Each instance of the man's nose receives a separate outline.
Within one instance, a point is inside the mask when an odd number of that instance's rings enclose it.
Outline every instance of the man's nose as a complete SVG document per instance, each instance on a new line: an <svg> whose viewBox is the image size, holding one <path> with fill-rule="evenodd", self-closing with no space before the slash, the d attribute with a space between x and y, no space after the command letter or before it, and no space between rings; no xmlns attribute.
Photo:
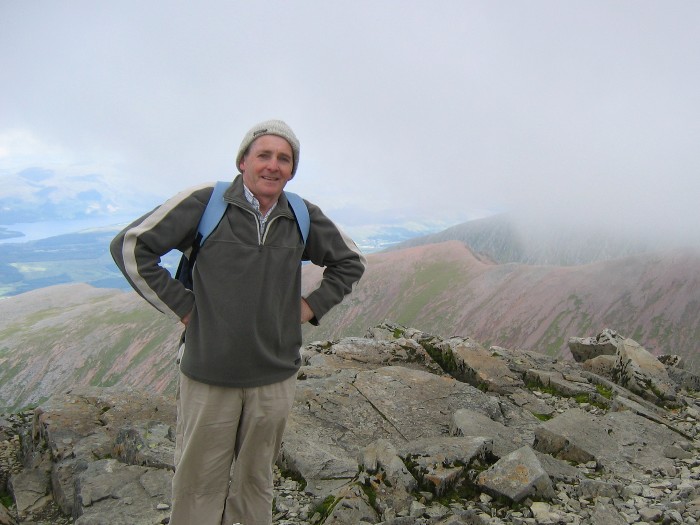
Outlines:
<svg viewBox="0 0 700 525"><path fill-rule="evenodd" d="M268 169L272 171L278 171L279 167L279 163L277 158L275 156L271 156L269 159L268 164Z"/></svg>

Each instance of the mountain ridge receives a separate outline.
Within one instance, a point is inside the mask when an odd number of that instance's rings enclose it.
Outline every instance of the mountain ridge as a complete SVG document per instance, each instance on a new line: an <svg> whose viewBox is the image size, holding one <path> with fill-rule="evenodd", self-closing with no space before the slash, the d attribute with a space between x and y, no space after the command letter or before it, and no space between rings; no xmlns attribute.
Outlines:
<svg viewBox="0 0 700 525"><path fill-rule="evenodd" d="M527 265L516 263L498 264L484 260L459 241L439 243L368 255L368 271L349 298L325 317L320 328L305 327L306 336L331 339L387 319L428 331L469 335L491 345L524 348L552 355L567 356L567 337L597 333L606 328L612 328L643 343L652 353L676 353L684 356L692 367L696 367L700 329L700 253L691 249L678 249L668 253L650 253L574 266ZM322 270L305 267L306 291L314 289Z"/></svg>
<svg viewBox="0 0 700 525"><path fill-rule="evenodd" d="M547 224L539 220L534 220L503 213L458 224L438 232L406 240L388 247L385 251L390 251L454 240L460 241L482 257L501 263L513 262L532 265L548 265L573 266L645 253L663 249L669 249L684 245L667 239L652 241L633 234L625 234L598 227L568 224Z"/></svg>
<svg viewBox="0 0 700 525"><path fill-rule="evenodd" d="M559 358L569 358L568 337L588 337L610 328L641 343L653 354L679 354L691 371L700 369L700 253L691 249L651 252L573 266L535 265L512 262L498 263L456 239L447 242L368 254L368 270L351 295L323 318L320 327L304 326L304 342L362 335L371 327L388 320L429 332L473 337L489 346L523 349ZM109 386L113 384L136 385L157 393L174 392L176 372L174 357L182 325L157 312L134 292L95 288L85 284L62 284L3 299L0 304L0 402L5 409L34 404L73 385ZM316 286L323 269L305 264L302 270L304 293Z"/></svg>

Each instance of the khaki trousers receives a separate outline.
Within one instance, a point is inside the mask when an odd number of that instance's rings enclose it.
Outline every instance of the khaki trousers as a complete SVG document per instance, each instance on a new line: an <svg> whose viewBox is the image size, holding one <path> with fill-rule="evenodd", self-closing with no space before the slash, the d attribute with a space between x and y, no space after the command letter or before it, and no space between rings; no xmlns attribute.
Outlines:
<svg viewBox="0 0 700 525"><path fill-rule="evenodd" d="M178 416L176 437L175 470L172 487L172 510L170 525L270 525L272 520L273 484L273 468L278 455L286 422L294 400L296 374L282 382L255 388L234 388L214 386L194 381L181 373L178 397Z"/></svg>

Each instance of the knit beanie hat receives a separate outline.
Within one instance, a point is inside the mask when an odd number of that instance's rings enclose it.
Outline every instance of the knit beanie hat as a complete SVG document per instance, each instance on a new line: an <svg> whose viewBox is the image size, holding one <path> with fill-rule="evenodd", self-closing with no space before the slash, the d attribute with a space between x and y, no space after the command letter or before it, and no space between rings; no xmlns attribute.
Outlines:
<svg viewBox="0 0 700 525"><path fill-rule="evenodd" d="M254 140L264 135L275 135L284 138L291 146L293 153L293 165L291 174L293 176L296 172L299 161L300 145L299 141L289 126L284 122L280 120L269 120L260 123L252 127L243 138L236 159L236 167L238 168L246 152Z"/></svg>

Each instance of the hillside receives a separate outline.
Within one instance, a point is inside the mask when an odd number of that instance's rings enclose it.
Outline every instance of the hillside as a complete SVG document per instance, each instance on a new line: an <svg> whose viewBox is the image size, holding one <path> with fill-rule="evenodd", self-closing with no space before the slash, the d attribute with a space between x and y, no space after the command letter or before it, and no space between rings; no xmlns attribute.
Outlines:
<svg viewBox="0 0 700 525"><path fill-rule="evenodd" d="M94 288L83 283L44 288L0 301L0 405L0 411L40 403L52 395L80 385L101 386L119 385L159 393L174 392L175 368L174 360L180 327L148 305L136 293Z"/></svg>
<svg viewBox="0 0 700 525"><path fill-rule="evenodd" d="M477 258L462 242L452 241L370 255L368 270L352 296L324 318L320 327L306 328L305 337L313 339L333 339L343 335L355 334L386 319L431 332L471 336L490 345L527 349L554 356L568 355L567 340L573 336L592 336L609 327L638 341L654 354L667 353L682 355L690 368L700 368L700 254L691 250L681 250L660 254L644 254L577 266L557 266L493 263ZM309 267L305 269L307 290L314 287L320 275L319 268Z"/></svg>
<svg viewBox="0 0 700 525"><path fill-rule="evenodd" d="M593 336L609 327L645 346L653 354L669 353L684 356L688 370L700 370L700 254L685 249L661 254L645 254L584 265L563 267L509 263L497 264L475 256L462 242L453 241L369 255L369 270L352 295L323 319L321 327L304 327L304 342L362 335L385 319L428 332L472 337L488 345L529 350L552 356L568 356L567 338ZM171 393L175 385L174 353L181 327L145 303L133 292L96 288L83 284L66 284L37 290L0 300L0 409L13 409L40 402L52 394L78 385L105 386L120 384L158 393ZM313 287L322 270L306 265L303 270L305 289Z"/></svg>

